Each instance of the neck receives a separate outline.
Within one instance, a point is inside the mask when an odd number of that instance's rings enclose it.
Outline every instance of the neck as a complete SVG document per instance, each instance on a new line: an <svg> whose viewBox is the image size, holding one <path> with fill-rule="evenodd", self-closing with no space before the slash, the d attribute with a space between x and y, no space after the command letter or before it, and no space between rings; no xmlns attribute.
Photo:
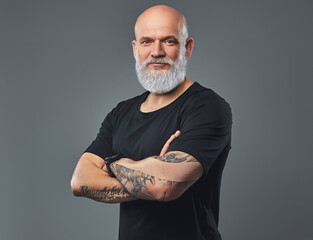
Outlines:
<svg viewBox="0 0 313 240"><path fill-rule="evenodd" d="M164 107L172 102L185 92L193 83L189 79L185 77L184 81L176 88L172 91L168 93L164 94L159 94L149 93L148 97L146 99L142 104L140 110L143 112L148 112L155 111L163 107Z"/></svg>

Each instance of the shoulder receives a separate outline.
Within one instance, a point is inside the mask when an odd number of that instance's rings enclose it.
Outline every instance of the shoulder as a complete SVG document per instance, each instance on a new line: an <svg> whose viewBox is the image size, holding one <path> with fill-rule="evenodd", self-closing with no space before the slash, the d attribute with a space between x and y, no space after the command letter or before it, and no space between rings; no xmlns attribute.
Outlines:
<svg viewBox="0 0 313 240"><path fill-rule="evenodd" d="M219 104L217 103L224 104L228 104L224 98L222 97L217 93L211 89L203 86L196 82L195 82L190 92L188 101L197 102L201 101L200 102L212 103Z"/></svg>
<svg viewBox="0 0 313 240"><path fill-rule="evenodd" d="M228 102L222 97L214 91L199 84L199 83L195 82L190 92L183 103L181 108L182 114L187 115L192 115L205 116L212 119L218 120L227 120L231 119L231 108Z"/></svg>

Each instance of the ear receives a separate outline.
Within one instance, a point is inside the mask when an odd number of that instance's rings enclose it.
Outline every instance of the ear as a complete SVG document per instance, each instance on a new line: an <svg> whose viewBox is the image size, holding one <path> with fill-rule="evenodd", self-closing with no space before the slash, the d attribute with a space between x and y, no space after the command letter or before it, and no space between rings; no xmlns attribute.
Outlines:
<svg viewBox="0 0 313 240"><path fill-rule="evenodd" d="M186 41L186 46L185 44L186 50L186 54L188 60L190 57L191 57L194 45L194 40L191 38L187 38Z"/></svg>
<svg viewBox="0 0 313 240"><path fill-rule="evenodd" d="M133 55L136 60L136 49L137 41L135 40L132 41Z"/></svg>

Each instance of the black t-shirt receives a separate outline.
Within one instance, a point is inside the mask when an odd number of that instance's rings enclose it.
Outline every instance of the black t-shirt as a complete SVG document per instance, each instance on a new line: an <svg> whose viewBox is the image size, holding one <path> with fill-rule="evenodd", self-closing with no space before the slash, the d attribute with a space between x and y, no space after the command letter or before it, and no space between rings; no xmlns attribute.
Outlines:
<svg viewBox="0 0 313 240"><path fill-rule="evenodd" d="M91 152L103 158L119 152L134 160L140 160L150 156L159 155L164 144L177 129L182 133L171 143L168 151L181 151L191 155L200 162L204 170L203 176L182 195L176 200L165 202L142 200L137 200L120 204L119 240L199 240L216 240L221 238L217 228L218 224L220 186L222 173L231 145L231 134L232 116L229 104L211 89L206 88L195 82L180 96L170 104L156 111L146 113L140 112L140 105L150 93L146 92L141 95L120 103L107 115L96 138L85 152Z"/></svg>

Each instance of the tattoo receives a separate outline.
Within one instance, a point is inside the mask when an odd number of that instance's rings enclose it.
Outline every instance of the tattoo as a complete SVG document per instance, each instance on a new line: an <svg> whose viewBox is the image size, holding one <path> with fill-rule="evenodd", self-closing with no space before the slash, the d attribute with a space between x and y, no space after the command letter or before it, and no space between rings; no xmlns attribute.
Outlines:
<svg viewBox="0 0 313 240"><path fill-rule="evenodd" d="M160 199L158 200L161 201L165 201L166 191L164 191L164 192Z"/></svg>
<svg viewBox="0 0 313 240"><path fill-rule="evenodd" d="M80 186L80 189L83 196L94 199L95 200L113 200L124 199L133 198L126 190L119 187L115 186L110 189L106 187L102 190L97 190L89 189L88 186Z"/></svg>
<svg viewBox="0 0 313 240"><path fill-rule="evenodd" d="M197 160L190 155L182 152L169 152L162 156L154 156L153 158L157 159L164 162L172 163L189 162L196 162Z"/></svg>
<svg viewBox="0 0 313 240"><path fill-rule="evenodd" d="M132 189L131 193L135 196L139 193L144 189L148 190L147 183L148 182L149 182L153 185L155 185L155 177L145 173L141 172L140 172L114 163L110 165L111 169L114 173L123 186L125 186L129 183L131 183L132 187Z"/></svg>
<svg viewBox="0 0 313 240"><path fill-rule="evenodd" d="M112 170L116 177L127 190L134 196L140 198L149 200L153 199L148 193L148 184L154 185L158 184L162 186L165 185L171 186L175 185L175 187L182 188L191 183L189 181L183 182L177 182L158 178L154 176L135 170L128 168L118 164L119 163L114 162L110 166ZM166 189L159 200L160 201L165 201L166 193Z"/></svg>

